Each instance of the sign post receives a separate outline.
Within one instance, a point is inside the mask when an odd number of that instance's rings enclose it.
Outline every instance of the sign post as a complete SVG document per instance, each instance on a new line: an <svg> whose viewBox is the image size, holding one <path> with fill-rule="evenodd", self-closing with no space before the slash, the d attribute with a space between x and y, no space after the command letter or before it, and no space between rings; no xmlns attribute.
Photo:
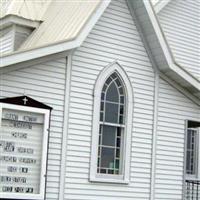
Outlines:
<svg viewBox="0 0 200 200"><path fill-rule="evenodd" d="M19 105L7 103L0 103L0 197L4 199L35 199L40 200L44 199L45 188L46 168L47 156L48 136L49 124L50 110L36 107L32 107L28 104L29 98L25 97L24 96L22 105Z"/></svg>

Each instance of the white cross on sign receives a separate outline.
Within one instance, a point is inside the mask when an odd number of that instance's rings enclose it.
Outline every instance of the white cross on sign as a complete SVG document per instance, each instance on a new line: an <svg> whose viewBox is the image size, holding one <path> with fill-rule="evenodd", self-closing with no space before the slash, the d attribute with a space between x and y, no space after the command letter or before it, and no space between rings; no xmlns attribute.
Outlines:
<svg viewBox="0 0 200 200"><path fill-rule="evenodd" d="M26 97L22 100L24 101L24 104L25 106L28 100Z"/></svg>

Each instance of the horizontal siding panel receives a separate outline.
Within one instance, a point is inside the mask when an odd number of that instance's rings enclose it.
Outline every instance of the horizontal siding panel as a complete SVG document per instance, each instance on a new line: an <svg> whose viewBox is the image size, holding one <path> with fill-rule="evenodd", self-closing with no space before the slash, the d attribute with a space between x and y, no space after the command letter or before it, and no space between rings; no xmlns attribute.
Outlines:
<svg viewBox="0 0 200 200"><path fill-rule="evenodd" d="M121 60L126 59L126 60L130 59L130 60L134 59L134 62L141 64L144 63L144 65L148 63L150 63L149 62L148 58L143 58L139 55L133 55L131 52L129 53L121 51L119 50L121 49L112 49L112 47L106 49L105 47L104 50L106 53L106 54L100 51L97 50L95 50L99 48L97 46L89 49L88 48L88 53L84 52L84 48L83 51L81 48L80 53L76 53L78 57L78 54L80 54L80 56L86 57L91 56L91 58L94 57L95 54L98 59L105 59L106 57L111 58L109 57L114 57L115 59L119 59ZM144 67L145 69L145 66Z"/></svg>
<svg viewBox="0 0 200 200"><path fill-rule="evenodd" d="M19 86L17 91L16 93L15 87L14 89L12 85L10 81L9 86L5 84L5 86L2 82L3 87L2 92L10 92L8 93L13 94L14 92L15 96L20 93L21 94L27 93L26 94L28 95L42 97L46 99L62 100L63 102L63 96L61 95L53 94L53 95L49 93L46 90L42 89L45 91L40 91L39 87L38 90L31 89L25 84L17 85ZM27 92L25 91L29 91L29 93ZM15 84L14 82L13 84Z"/></svg>
<svg viewBox="0 0 200 200"><path fill-rule="evenodd" d="M12 52L14 47L14 43L13 30L10 28L6 28L8 29L1 30L0 33L0 53L1 55L5 54L10 53Z"/></svg>
<svg viewBox="0 0 200 200"><path fill-rule="evenodd" d="M14 85L19 88L23 88L24 90L28 90L29 88L33 88L34 91L46 92L47 93L49 92L54 95L62 95L64 90L59 89L55 88L56 89L52 88L51 89L51 84L49 88L48 87L48 91L46 90L46 86L39 85L38 81L37 83L31 82L33 83L28 83L31 81L27 81L23 79L23 81L21 78L14 80L13 81L13 77L7 77L7 81L6 79L1 79L2 84L6 85L4 86L12 87ZM26 86L23 85L27 84L26 85ZM63 99L63 96L62 97Z"/></svg>
<svg viewBox="0 0 200 200"><path fill-rule="evenodd" d="M15 81L21 83L26 83L30 85L30 86L35 85L46 87L48 83L48 87L50 88L54 88L58 90L58 93L60 89L63 92L62 90L64 90L64 85L60 85L62 84L56 82L52 82L52 78L50 82L50 79L49 81L45 79L46 80L44 83L44 76L41 80L37 78L37 79L30 79L30 77L27 77L27 74L23 76L22 77L22 73L19 73L18 77L15 76L17 75L7 75L7 79L3 79L2 78L2 83L5 80L5 81L10 80L15 77ZM29 73L28 73L29 75L31 74ZM37 80L37 82L35 81Z"/></svg>
<svg viewBox="0 0 200 200"><path fill-rule="evenodd" d="M97 30L94 34L89 37L87 41L89 43L85 45L87 46L86 47L92 44L95 45L100 45L101 47L102 48L108 46L109 46L107 42L111 43L113 46L113 48L119 48L119 46L126 51L130 51L131 50L136 52L136 54L138 54L142 55L146 57L148 55L145 55L145 50L143 46L139 46L137 42L133 43L134 41L131 39L128 40L128 38L122 38L119 36L118 40L117 40L107 33L106 38L103 38L105 37L101 35L100 30L98 33ZM110 30L111 26L109 23L109 28ZM94 40L95 38L95 42L94 44ZM92 48L92 47L93 46L89 47ZM116 35L115 37L117 37Z"/></svg>

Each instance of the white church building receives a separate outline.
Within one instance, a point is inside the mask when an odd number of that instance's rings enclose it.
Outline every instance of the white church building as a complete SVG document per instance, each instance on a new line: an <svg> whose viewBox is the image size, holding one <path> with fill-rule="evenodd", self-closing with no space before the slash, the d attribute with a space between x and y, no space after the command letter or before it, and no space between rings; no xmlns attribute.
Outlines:
<svg viewBox="0 0 200 200"><path fill-rule="evenodd" d="M152 2L148 0L2 0L0 4L1 8L0 19L0 199L5 200L191 200L200 200L200 11L200 0L158 0Z"/></svg>

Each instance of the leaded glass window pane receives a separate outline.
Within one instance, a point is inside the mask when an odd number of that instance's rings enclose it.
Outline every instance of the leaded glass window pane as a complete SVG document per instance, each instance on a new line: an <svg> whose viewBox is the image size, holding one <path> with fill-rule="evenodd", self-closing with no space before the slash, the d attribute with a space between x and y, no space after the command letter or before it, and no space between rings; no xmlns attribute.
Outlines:
<svg viewBox="0 0 200 200"><path fill-rule="evenodd" d="M110 84L110 85L107 91L106 96L106 101L114 102L118 103L119 101L119 95L118 90L114 81Z"/></svg>
<svg viewBox="0 0 200 200"><path fill-rule="evenodd" d="M120 79L116 73L113 73L106 81L103 87L101 95L101 108L100 121L109 123L124 124L124 113L125 107L124 102L125 104L125 98L123 85Z"/></svg>
<svg viewBox="0 0 200 200"><path fill-rule="evenodd" d="M116 134L116 127L108 126L103 126L102 139L102 145L112 146L113 147L115 146Z"/></svg>
<svg viewBox="0 0 200 200"><path fill-rule="evenodd" d="M102 168L113 169L114 167L114 161L115 153L115 149L113 148L102 147L101 152L101 166Z"/></svg>
<svg viewBox="0 0 200 200"><path fill-rule="evenodd" d="M107 101L105 108L105 122L116 123L118 123L119 112L119 108L118 104L108 103Z"/></svg>
<svg viewBox="0 0 200 200"><path fill-rule="evenodd" d="M104 125L100 125L99 143L98 152L98 171L99 173L114 174L119 174L120 167L121 163L121 157L122 145L121 147L122 139L122 132L123 128L115 127Z"/></svg>

